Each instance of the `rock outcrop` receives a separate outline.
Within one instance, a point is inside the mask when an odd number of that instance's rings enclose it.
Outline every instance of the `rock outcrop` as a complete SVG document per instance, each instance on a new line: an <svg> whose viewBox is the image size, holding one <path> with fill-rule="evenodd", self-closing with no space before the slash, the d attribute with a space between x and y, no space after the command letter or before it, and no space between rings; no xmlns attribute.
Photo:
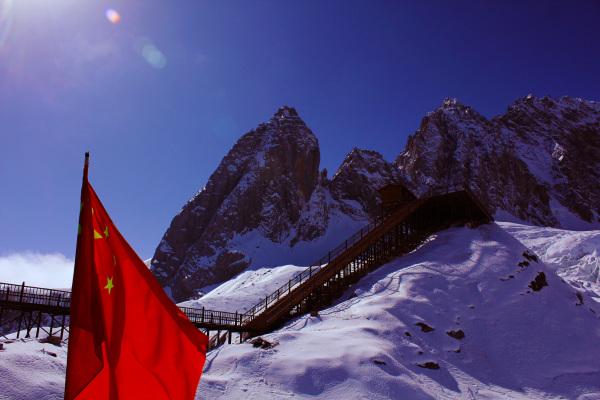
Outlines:
<svg viewBox="0 0 600 400"><path fill-rule="evenodd" d="M513 103L504 114L488 120L470 107L461 104L454 99L444 101L441 107L426 116L415 134L410 136L405 151L401 153L396 162L410 189L421 195L431 191L463 186L470 187L491 210L502 216L510 215L536 224L577 229L597 225L600 219L600 103L565 97L557 99L528 96Z"/></svg>
<svg viewBox="0 0 600 400"><path fill-rule="evenodd" d="M194 296L199 288L228 279L248 267L280 265L284 263L309 263L367 222L370 214L377 212L376 189L396 176L396 168L375 152L355 149L348 155L330 182L325 172L319 170L320 157L318 140L292 107L281 107L270 120L242 136L225 157L209 179L205 187L192 198L175 217L160 243L151 262L152 270L175 300L183 300Z"/></svg>

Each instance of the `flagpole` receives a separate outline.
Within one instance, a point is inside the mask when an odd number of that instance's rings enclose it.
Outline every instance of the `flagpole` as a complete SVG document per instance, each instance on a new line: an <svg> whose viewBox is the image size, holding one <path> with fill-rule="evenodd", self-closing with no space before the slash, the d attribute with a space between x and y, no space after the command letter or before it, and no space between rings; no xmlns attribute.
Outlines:
<svg viewBox="0 0 600 400"><path fill-rule="evenodd" d="M83 177L84 182L87 182L88 180L88 176L89 158L90 154L88 150L85 154L84 168Z"/></svg>

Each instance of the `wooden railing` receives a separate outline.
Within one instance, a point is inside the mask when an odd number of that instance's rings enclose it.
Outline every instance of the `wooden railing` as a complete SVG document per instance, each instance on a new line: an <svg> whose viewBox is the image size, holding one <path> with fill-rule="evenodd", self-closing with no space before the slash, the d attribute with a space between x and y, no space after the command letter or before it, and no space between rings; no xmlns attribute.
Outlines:
<svg viewBox="0 0 600 400"><path fill-rule="evenodd" d="M413 248L429 234L446 226L450 223L463 222L470 220L491 221L491 217L470 191L464 189L457 192L428 196L406 203L388 215L379 217L290 279L244 313L181 307L182 312L198 327L208 330L225 330L239 332L262 332L273 327L282 317L289 316L289 311L309 296L319 292L318 288L326 286L339 274L346 275L343 271L352 270L349 266L357 261L361 263L386 242L386 236L394 235L395 244L387 249L387 256L393 256L401 248L408 249ZM70 305L70 291L50 289L4 283L0 283L0 307L22 309L28 307L56 314L68 314ZM380 264L386 258L378 256L369 268ZM406 245L399 245L397 240L406 241ZM343 285L348 285L347 281L337 281ZM362 274L369 269L362 269Z"/></svg>
<svg viewBox="0 0 600 400"><path fill-rule="evenodd" d="M260 314L264 312L273 304L310 279L316 273L327 266L331 261L354 245L369 234L372 230L379 226L383 222L383 218L379 217L375 221L362 228L339 245L330 251L324 256L312 263L304 270L294 275L288 282L277 289L260 301L254 306L242 314L242 324L246 324L250 322Z"/></svg>

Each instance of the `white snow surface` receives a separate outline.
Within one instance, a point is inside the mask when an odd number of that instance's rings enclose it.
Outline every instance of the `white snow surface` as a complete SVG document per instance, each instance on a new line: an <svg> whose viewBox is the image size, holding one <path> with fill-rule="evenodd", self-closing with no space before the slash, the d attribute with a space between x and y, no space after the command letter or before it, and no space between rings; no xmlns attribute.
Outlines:
<svg viewBox="0 0 600 400"><path fill-rule="evenodd" d="M413 253L392 262L372 273L347 292L347 299L321 312L319 317L303 316L263 338L279 344L270 350L256 349L248 344L225 346L210 352L199 392L201 399L272 398L386 399L485 399L600 398L600 325L598 305L586 298L583 306L576 306L575 290L553 273L552 269L540 262L524 268L518 267L525 246L496 225L488 225L475 229L455 228L442 233ZM538 292L532 292L527 285L541 271L545 272L549 285ZM449 337L445 331L464 330L465 339L459 340ZM439 363L440 370L430 370L416 366L428 361ZM414 325L423 321L436 330L426 333Z"/></svg>
<svg viewBox="0 0 600 400"><path fill-rule="evenodd" d="M600 303L600 231L596 230L586 231L574 231L504 222L499 225L508 232L534 251L547 265L555 270L559 276L566 280L574 287L585 292Z"/></svg>
<svg viewBox="0 0 600 400"><path fill-rule="evenodd" d="M485 225L475 229L453 228L440 233L412 253L397 259L371 273L347 291L339 301L316 317L305 315L262 337L277 344L270 349L255 348L249 343L225 345L209 353L196 399L600 399L600 305L583 293L583 305L577 305L576 289L554 273L570 263L564 256L579 251L588 255L598 251L598 243L572 235L583 233L563 231L563 244L552 250L560 242L556 231L506 223ZM62 347L51 357L39 351L43 346L35 341L7 344L0 354L0 399L62 399L66 351ZM251 270L216 288L203 298L217 308L234 307L236 292L243 299L274 289L298 267ZM517 266L528 246L549 263L532 262L526 268ZM548 286L533 292L528 286L539 272L545 272ZM451 330L462 330L466 336L461 341L445 333ZM437 370L426 369L417 365L432 361L440 366ZM422 321L435 329L425 333L415 324ZM217 297L223 297L223 307L217 307ZM551 260L562 260L560 267Z"/></svg>
<svg viewBox="0 0 600 400"><path fill-rule="evenodd" d="M234 278L218 286L199 299L186 301L178 304L179 306L188 307L234 312L238 311L243 313L277 289L288 282L290 278L307 268L291 265L287 265L274 268L262 268L255 270L248 270L243 272Z"/></svg>
<svg viewBox="0 0 600 400"><path fill-rule="evenodd" d="M67 352L66 346L60 347L45 343L44 344L32 339L10 341L0 340L4 346L4 350L0 351L0 399L23 400L29 400L33 399L40 400L63 399Z"/></svg>

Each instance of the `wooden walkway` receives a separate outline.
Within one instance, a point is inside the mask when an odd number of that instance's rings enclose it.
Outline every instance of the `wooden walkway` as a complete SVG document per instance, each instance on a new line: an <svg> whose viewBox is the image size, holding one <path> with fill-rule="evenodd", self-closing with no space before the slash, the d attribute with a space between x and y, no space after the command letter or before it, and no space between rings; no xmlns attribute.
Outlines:
<svg viewBox="0 0 600 400"><path fill-rule="evenodd" d="M406 202L362 229L336 247L244 313L180 307L194 325L209 334L211 347L232 341L232 333L236 333L240 341L247 337L272 331L291 318L313 310L318 310L329 305L349 287L370 271L397 257L412 251L433 233L456 225L489 223L492 217L469 191L460 190L455 192L415 199ZM19 330L25 329L28 336L34 327L38 336L43 313L53 321L58 317L61 322L59 327L61 338L68 329L65 325L65 317L69 314L70 292L12 284L0 283L0 328L3 324L2 315L8 310L16 311Z"/></svg>

